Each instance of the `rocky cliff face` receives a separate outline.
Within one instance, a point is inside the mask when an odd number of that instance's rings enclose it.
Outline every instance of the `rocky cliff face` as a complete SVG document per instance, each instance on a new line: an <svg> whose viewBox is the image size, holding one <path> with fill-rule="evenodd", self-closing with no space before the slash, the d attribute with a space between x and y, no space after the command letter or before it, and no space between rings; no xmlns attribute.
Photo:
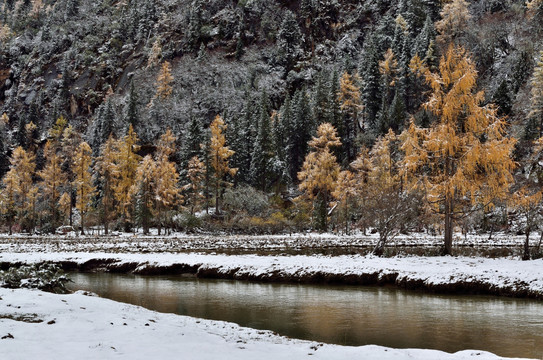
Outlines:
<svg viewBox="0 0 543 360"><path fill-rule="evenodd" d="M364 104L374 137L380 133L377 115L389 110L383 108L383 83L375 69L389 48L393 50L403 77L408 80L408 61L417 53L433 62L440 54L434 23L440 19L441 0L390 0L386 1L314 0L287 1L251 0L236 1L108 0L3 0L0 18L0 112L5 112L10 119L3 133L2 157L8 156L13 147L25 141L24 128L30 121L38 126L36 142L42 143L47 131L59 116L63 115L96 147L104 140L96 138L102 123L109 122L114 133L123 133L129 122L134 124L143 142L150 143L167 127L174 128L182 143L190 118L196 118L205 127L218 112L228 119L252 116L264 90L270 100L270 109L279 110L286 97L302 90L306 92L314 115L318 94L318 78L331 79L333 72L358 72ZM469 2L469 18L466 26L458 29L457 41L468 48L478 68L481 87L491 101L502 83L507 85L499 101L511 103L507 114L516 126L512 131L521 134L530 102L528 82L541 40L540 23L528 13L523 0L481 0ZM171 97L159 103L154 101L155 83L160 66L165 60L172 63L173 92ZM418 116L421 96L407 80L401 94L405 113L401 117ZM127 116L132 84L137 117ZM112 103L106 112L107 98Z"/></svg>

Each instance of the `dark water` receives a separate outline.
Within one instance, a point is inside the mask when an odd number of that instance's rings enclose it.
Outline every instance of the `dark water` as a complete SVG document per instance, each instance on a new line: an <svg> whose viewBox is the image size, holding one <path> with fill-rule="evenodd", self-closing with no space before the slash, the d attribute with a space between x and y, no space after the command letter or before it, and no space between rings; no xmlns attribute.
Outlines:
<svg viewBox="0 0 543 360"><path fill-rule="evenodd" d="M346 345L359 345L374 344L398 348L429 348L452 352L468 349L486 350L501 356L543 358L543 302L527 300L478 296L444 296L373 287L321 286L249 283L245 282L207 280L167 276L149 277L101 273L95 274L74 273L69 276L76 282L71 288L89 290L109 299L143 306L153 310L202 318L234 322L246 327L271 330L290 337Z"/></svg>

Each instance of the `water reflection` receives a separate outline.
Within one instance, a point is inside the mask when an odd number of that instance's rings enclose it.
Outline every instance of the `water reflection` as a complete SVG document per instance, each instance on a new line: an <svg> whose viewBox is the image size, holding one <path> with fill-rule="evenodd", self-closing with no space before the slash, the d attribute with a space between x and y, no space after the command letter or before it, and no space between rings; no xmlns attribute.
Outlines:
<svg viewBox="0 0 543 360"><path fill-rule="evenodd" d="M247 327L272 330L291 337L348 345L374 344L400 348L431 348L452 352L468 349L486 350L502 356L543 358L543 303L529 300L475 296L443 296L372 287L323 286L270 284L192 279L177 277L149 277L107 274L77 274L70 274L75 283L72 288L93 291L104 297L118 301L140 305L153 310L209 319L231 321Z"/></svg>

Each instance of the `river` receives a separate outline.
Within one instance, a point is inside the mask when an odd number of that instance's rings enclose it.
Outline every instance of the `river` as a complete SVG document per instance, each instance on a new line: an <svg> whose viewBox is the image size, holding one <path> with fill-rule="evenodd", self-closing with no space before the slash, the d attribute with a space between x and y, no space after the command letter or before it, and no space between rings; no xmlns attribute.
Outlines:
<svg viewBox="0 0 543 360"><path fill-rule="evenodd" d="M454 296L402 291L395 288L256 283L233 281L200 279L177 276L140 276L103 273L72 273L72 289L93 291L103 297L118 301L142 306L152 310L201 318L233 322L246 327L269 330L295 338L353 346L372 344L397 348L426 348L454 352L467 349L486 350L501 356L543 358L543 301L479 296Z"/></svg>

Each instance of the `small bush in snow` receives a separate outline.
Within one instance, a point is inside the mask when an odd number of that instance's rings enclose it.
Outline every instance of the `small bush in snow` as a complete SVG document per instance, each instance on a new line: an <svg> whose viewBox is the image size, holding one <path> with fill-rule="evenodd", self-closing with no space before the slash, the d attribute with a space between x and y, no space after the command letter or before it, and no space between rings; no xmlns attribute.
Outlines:
<svg viewBox="0 0 543 360"><path fill-rule="evenodd" d="M251 216L265 216L269 212L270 206L267 195L262 192L257 190L250 186L241 186L237 188L229 188L225 191L223 205L233 212L244 212Z"/></svg>
<svg viewBox="0 0 543 360"><path fill-rule="evenodd" d="M188 213L181 213L173 218L174 226L175 228L183 230L189 232L194 232L202 226L202 220L198 217L192 214Z"/></svg>
<svg viewBox="0 0 543 360"><path fill-rule="evenodd" d="M15 289L18 288L28 288L41 290L54 293L60 293L64 294L69 292L65 285L72 280L65 276L62 270L55 264L45 264L16 267L12 267L5 271L0 272L0 287Z"/></svg>

